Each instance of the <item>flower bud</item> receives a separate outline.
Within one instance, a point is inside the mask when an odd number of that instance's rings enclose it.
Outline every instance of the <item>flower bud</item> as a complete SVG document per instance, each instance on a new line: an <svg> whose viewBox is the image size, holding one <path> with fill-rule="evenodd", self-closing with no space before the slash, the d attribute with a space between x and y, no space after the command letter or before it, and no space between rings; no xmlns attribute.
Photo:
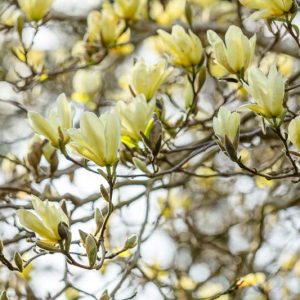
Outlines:
<svg viewBox="0 0 300 300"><path fill-rule="evenodd" d="M134 235L129 236L126 241L124 247L126 249L131 249L135 247L137 243L137 235L134 234Z"/></svg>

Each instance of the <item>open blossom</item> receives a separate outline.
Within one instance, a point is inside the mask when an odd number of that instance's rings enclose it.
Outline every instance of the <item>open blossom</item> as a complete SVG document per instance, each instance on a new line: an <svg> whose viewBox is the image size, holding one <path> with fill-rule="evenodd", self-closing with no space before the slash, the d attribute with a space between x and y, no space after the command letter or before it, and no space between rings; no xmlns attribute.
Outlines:
<svg viewBox="0 0 300 300"><path fill-rule="evenodd" d="M65 94L62 94L58 96L56 103L56 107L51 110L48 115L47 119L40 114L36 112L30 111L28 114L28 119L31 126L34 131L38 134L44 137L50 141L53 147L59 148L60 143L67 144L69 140L69 137L67 133L67 129L71 128L73 124L73 119L74 111L71 105L67 100Z"/></svg>
<svg viewBox="0 0 300 300"><path fill-rule="evenodd" d="M102 85L102 79L100 71L88 69L90 70L78 70L74 75L72 84L73 84L74 93L72 95L72 99L80 103L86 104L93 100L96 95L101 91Z"/></svg>
<svg viewBox="0 0 300 300"><path fill-rule="evenodd" d="M42 19L44 17L51 7L53 0L18 0L19 5L22 11L25 15L28 20L31 21L38 21Z"/></svg>
<svg viewBox="0 0 300 300"><path fill-rule="evenodd" d="M203 49L202 44L199 38L189 29L187 33L184 28L178 25L174 25L170 34L162 30L158 30L158 34L160 38L162 45L164 49L171 57L172 63L179 66L186 67L191 67L200 64L203 58Z"/></svg>
<svg viewBox="0 0 300 300"><path fill-rule="evenodd" d="M80 120L80 129L71 129L68 131L72 141L69 146L73 152L85 158L94 162L101 167L115 164L118 160L118 153L120 142L121 129L120 128L120 122L117 114L110 112L105 113L98 117L93 113L89 112L84 112Z"/></svg>
<svg viewBox="0 0 300 300"><path fill-rule="evenodd" d="M279 17L288 13L291 11L294 5L294 0L239 0L242 5L246 7L251 9L258 10L251 15L251 18L255 19Z"/></svg>
<svg viewBox="0 0 300 300"><path fill-rule="evenodd" d="M60 223L64 223L69 226L69 222L68 218L60 206L56 203L51 203L46 200L44 201L40 200L38 197L32 196L32 203L34 211L22 209L17 210L17 215L22 226L23 226L29 230L34 232L41 238L46 242L53 243L58 243L62 239L59 233L58 228Z"/></svg>
<svg viewBox="0 0 300 300"><path fill-rule="evenodd" d="M140 4L140 0L115 0L114 4L114 8L118 16L124 19L129 20L134 20L137 16L138 9Z"/></svg>
<svg viewBox="0 0 300 300"><path fill-rule="evenodd" d="M147 65L143 60L139 60L134 66L132 72L131 86L134 90L136 94L143 94L146 98L148 100L152 99L156 92L163 83L168 76L170 75L171 69L167 69L167 64L164 60L153 65Z"/></svg>
<svg viewBox="0 0 300 300"><path fill-rule="evenodd" d="M288 129L288 137L289 139L293 144L295 146L300 150L300 116L298 116L290 122Z"/></svg>
<svg viewBox="0 0 300 300"><path fill-rule="evenodd" d="M219 109L218 116L213 118L213 128L216 135L221 139L222 143L224 143L225 137L226 136L232 144L236 147L237 147L239 135L240 119L240 115L236 112L231 113L226 107L223 106Z"/></svg>
<svg viewBox="0 0 300 300"><path fill-rule="evenodd" d="M248 77L248 84L244 83L244 86L247 91L254 99L256 103L254 104L248 104L243 106L244 108L248 108L256 113L261 114L263 117L268 118L281 117L284 111L283 104L285 93L285 81L283 77L277 70L276 66L273 64L267 77L257 68L253 67L249 70Z"/></svg>
<svg viewBox="0 0 300 300"><path fill-rule="evenodd" d="M88 27L87 32L88 36L88 40L93 43L96 42L101 42L104 46L108 47L112 47L119 43L124 43L129 41L130 35L130 30L125 30L126 24L124 20L119 18L116 14L111 5L108 1L104 1L101 12L99 11L91 11L87 18Z"/></svg>
<svg viewBox="0 0 300 300"><path fill-rule="evenodd" d="M209 30L207 34L208 40L212 47L215 58L215 60L231 74L236 74L241 72L245 72L250 65L255 52L256 35L249 39L245 36L240 28L235 25L230 26L225 35L225 44L223 41L218 35L218 34L211 30Z"/></svg>
<svg viewBox="0 0 300 300"><path fill-rule="evenodd" d="M144 132L146 129L149 122L152 118L154 110L155 105L154 101L147 102L144 95L139 95L132 100L132 102L128 104L124 102L118 101L116 109L120 117L121 122L122 126L122 141L129 146L134 146L141 138L140 132Z"/></svg>

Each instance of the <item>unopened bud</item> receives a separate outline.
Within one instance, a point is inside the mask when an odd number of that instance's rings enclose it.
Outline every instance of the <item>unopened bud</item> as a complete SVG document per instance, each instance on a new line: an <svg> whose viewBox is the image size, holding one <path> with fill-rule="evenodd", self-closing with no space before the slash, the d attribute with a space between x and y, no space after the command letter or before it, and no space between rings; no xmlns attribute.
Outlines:
<svg viewBox="0 0 300 300"><path fill-rule="evenodd" d="M8 300L8 298L6 292L7 291L3 291L1 292L0 293L0 300Z"/></svg>
<svg viewBox="0 0 300 300"><path fill-rule="evenodd" d="M126 241L124 247L126 249L130 249L135 247L137 243L137 235L134 234L134 235L129 236Z"/></svg>
<svg viewBox="0 0 300 300"><path fill-rule="evenodd" d="M100 299L101 300L110 300L108 293L108 292L106 289L101 296Z"/></svg>
<svg viewBox="0 0 300 300"><path fill-rule="evenodd" d="M102 196L105 201L110 202L110 198L109 194L107 190L102 183L100 186L100 192Z"/></svg>
<svg viewBox="0 0 300 300"><path fill-rule="evenodd" d="M68 225L64 222L60 222L58 226L58 231L59 235L63 241L65 239L69 236L69 229Z"/></svg>
<svg viewBox="0 0 300 300"><path fill-rule="evenodd" d="M16 252L14 255L14 261L17 267L20 272L23 272L23 260L19 252Z"/></svg>
<svg viewBox="0 0 300 300"><path fill-rule="evenodd" d="M85 245L88 259L90 267L92 267L95 265L97 258L97 251L98 253L97 243L93 235L89 234L86 239L85 241Z"/></svg>
<svg viewBox="0 0 300 300"><path fill-rule="evenodd" d="M151 173L144 162L137 158L133 158L133 162L136 167L141 171L146 174L151 174Z"/></svg>
<svg viewBox="0 0 300 300"><path fill-rule="evenodd" d="M94 215L94 219L96 224L96 230L98 233L101 228L103 224L103 218L102 214L98 208L96 208L95 211Z"/></svg>
<svg viewBox="0 0 300 300"><path fill-rule="evenodd" d="M47 251L52 252L61 252L59 248L56 247L51 245L51 244L41 241L36 241L36 245L40 248Z"/></svg>

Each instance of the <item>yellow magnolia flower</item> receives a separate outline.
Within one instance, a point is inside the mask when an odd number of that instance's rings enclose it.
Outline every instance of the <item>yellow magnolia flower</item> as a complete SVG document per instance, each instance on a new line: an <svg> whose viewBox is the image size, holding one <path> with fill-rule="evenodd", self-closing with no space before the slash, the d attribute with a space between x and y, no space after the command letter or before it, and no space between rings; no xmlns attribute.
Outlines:
<svg viewBox="0 0 300 300"><path fill-rule="evenodd" d="M172 64L184 67L191 67L200 64L203 59L203 49L202 44L199 38L189 29L187 34L183 27L177 25L173 26L171 34L168 33L162 30L158 30L162 46L167 53L171 55L172 60Z"/></svg>
<svg viewBox="0 0 300 300"><path fill-rule="evenodd" d="M214 4L220 0L190 0L191 2L196 4L203 8L205 8L213 5Z"/></svg>
<svg viewBox="0 0 300 300"><path fill-rule="evenodd" d="M85 158L94 162L101 167L115 164L118 160L118 153L120 142L120 123L117 114L110 112L105 113L98 118L94 113L86 112L81 116L80 123L80 129L70 129L68 132L73 142L69 145L72 151Z"/></svg>
<svg viewBox="0 0 300 300"><path fill-rule="evenodd" d="M257 272L259 273L252 273L248 274L240 279L237 283L237 286L240 288L244 288L250 286L257 285L261 285L266 282L266 277L264 273Z"/></svg>
<svg viewBox="0 0 300 300"><path fill-rule="evenodd" d="M124 20L119 18L114 11L113 8L109 2L105 1L103 4L101 12L95 11L90 12L87 19L88 27L87 31L88 37L89 42L101 42L104 46L109 47L113 47L121 43L125 43L129 41L130 37L131 36L127 34L130 33L130 29L125 30L126 24ZM126 40L123 38L126 37Z"/></svg>
<svg viewBox="0 0 300 300"><path fill-rule="evenodd" d="M59 236L58 227L60 223L66 223L69 227L69 222L68 218L60 206L56 203L51 203L47 201L41 201L38 197L32 196L32 203L34 212L30 211L31 210L20 209L17 211L17 215L22 226L35 233L46 242L57 244L62 238Z"/></svg>
<svg viewBox="0 0 300 300"><path fill-rule="evenodd" d="M133 99L131 103L127 103L120 101L117 103L116 110L120 117L122 129L122 141L129 146L134 146L141 138L140 132L145 132L147 126L152 118L155 106L155 102L153 101L147 102L145 97L141 94Z"/></svg>
<svg viewBox="0 0 300 300"><path fill-rule="evenodd" d="M292 0L239 0L242 5L248 8L258 10L258 11L252 14L250 18L256 19L267 18L271 18L283 16L291 11L294 5L294 1Z"/></svg>
<svg viewBox="0 0 300 300"><path fill-rule="evenodd" d="M284 112L283 103L285 92L285 81L281 74L277 70L275 65L273 65L270 70L268 76L266 76L257 68L253 67L249 70L248 77L248 84L244 83L244 86L247 91L254 99L256 103L252 104L244 105L243 107L251 110L261 115L266 118L272 118L281 117Z"/></svg>
<svg viewBox="0 0 300 300"><path fill-rule="evenodd" d="M73 124L73 119L74 111L71 105L67 100L65 94L62 94L58 96L56 103L56 107L51 110L48 115L48 119L44 118L43 116L36 112L30 111L28 115L29 122L33 130L38 134L43 136L50 141L53 147L59 148L61 142L66 145L69 141L69 137L67 133L67 129L71 128Z"/></svg>
<svg viewBox="0 0 300 300"><path fill-rule="evenodd" d="M209 282L205 284L198 290L197 296L200 298L209 298L207 299L214 297L218 294L224 291L226 289L221 285L222 284ZM229 300L229 296L227 295L223 295L214 299L218 300Z"/></svg>
<svg viewBox="0 0 300 300"><path fill-rule="evenodd" d="M172 0L168 1L164 6L160 1L156 0L151 2L151 7L150 12L151 18L155 20L159 25L161 25L165 26L173 24L176 20L182 20L184 19L185 11L185 1L183 0Z"/></svg>
<svg viewBox="0 0 300 300"><path fill-rule="evenodd" d="M114 8L118 16L124 19L128 20L132 20L136 19L140 3L140 0L115 0L114 4Z"/></svg>
<svg viewBox="0 0 300 300"><path fill-rule="evenodd" d="M38 21L42 19L44 17L51 7L53 0L18 0L19 5L22 11L25 15L28 20L31 21Z"/></svg>
<svg viewBox="0 0 300 300"><path fill-rule="evenodd" d="M223 106L219 109L218 116L213 118L213 127L215 134L222 140L220 141L224 142L225 135L235 147L237 147L238 140L239 136L240 116L239 114L235 112L231 113L226 107Z"/></svg>
<svg viewBox="0 0 300 300"><path fill-rule="evenodd" d="M102 85L102 79L101 74L99 71L95 70L78 70L75 74L73 78L73 86L74 92L72 95L72 99L80 103L86 104L92 101L97 94L101 91Z"/></svg>
<svg viewBox="0 0 300 300"><path fill-rule="evenodd" d="M289 139L293 144L296 147L300 150L300 116L298 116L290 122L288 129L288 135Z"/></svg>
<svg viewBox="0 0 300 300"><path fill-rule="evenodd" d="M245 36L240 28L231 24L225 35L225 44L215 31L209 30L207 33L208 40L213 49L213 52L217 63L224 67L228 72L232 74L236 74L241 72L245 72L251 63L253 57L255 52L256 38L255 34L250 40Z"/></svg>
<svg viewBox="0 0 300 300"><path fill-rule="evenodd" d="M132 71L131 86L134 90L136 94L143 94L146 98L148 100L152 99L156 92L165 80L171 73L171 69L167 69L167 65L166 61L162 61L151 66L146 64L143 60L139 60L134 66Z"/></svg>

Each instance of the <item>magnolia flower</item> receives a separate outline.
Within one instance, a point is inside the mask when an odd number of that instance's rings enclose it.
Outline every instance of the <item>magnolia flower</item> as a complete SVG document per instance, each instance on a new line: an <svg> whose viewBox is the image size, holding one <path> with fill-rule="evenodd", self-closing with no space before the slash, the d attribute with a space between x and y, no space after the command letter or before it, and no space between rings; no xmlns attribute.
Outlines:
<svg viewBox="0 0 300 300"><path fill-rule="evenodd" d="M155 0L151 2L150 13L151 18L156 21L159 25L167 26L172 24L179 20L184 20L185 12L185 1L181 0L170 0L162 4L162 2L158 0Z"/></svg>
<svg viewBox="0 0 300 300"><path fill-rule="evenodd" d="M29 21L38 21L42 19L44 17L51 7L53 0L18 0L19 5L21 10L22 10L26 17Z"/></svg>
<svg viewBox="0 0 300 300"><path fill-rule="evenodd" d="M242 5L251 9L259 10L253 14L252 13L251 18L255 19L266 18L270 18L279 17L288 13L292 10L295 4L294 0L239 0Z"/></svg>
<svg viewBox="0 0 300 300"><path fill-rule="evenodd" d="M146 64L143 60L139 60L134 66L132 71L131 86L134 90L136 94L144 94L147 100L152 99L156 92L165 80L169 75L172 69L167 69L167 65L166 61L162 61L158 63L151 66Z"/></svg>
<svg viewBox="0 0 300 300"><path fill-rule="evenodd" d="M101 167L115 164L118 160L118 153L120 142L120 122L117 114L109 112L102 115L98 118L94 113L88 112L84 112L80 120L80 129L70 129L68 132L72 140L69 146L73 152L85 158L94 162Z"/></svg>
<svg viewBox="0 0 300 300"><path fill-rule="evenodd" d="M211 45L213 49L214 55L217 63L224 67L228 72L232 74L236 74L241 72L245 72L251 63L253 57L255 52L256 37L255 35L249 39L245 36L239 27L233 25L230 26L225 35L225 44L222 40L214 31L210 30L207 33L208 40Z"/></svg>
<svg viewBox="0 0 300 300"><path fill-rule="evenodd" d="M289 139L293 144L295 146L299 149L300 149L300 116L298 116L290 122L288 129L288 137Z"/></svg>
<svg viewBox="0 0 300 300"><path fill-rule="evenodd" d="M166 52L171 55L173 64L178 65L184 67L189 67L194 66L200 64L203 58L203 49L202 44L199 38L189 29L187 34L183 27L176 25L173 26L171 34L168 33L162 30L158 30L158 34L159 34L162 45Z"/></svg>
<svg viewBox="0 0 300 300"><path fill-rule="evenodd" d="M124 19L131 20L135 19L137 14L140 3L140 0L116 0L114 3L114 7L116 12L118 16Z"/></svg>
<svg viewBox="0 0 300 300"><path fill-rule="evenodd" d="M93 100L97 93L99 93L102 87L102 81L101 74L99 71L95 70L78 70L75 74L73 78L73 86L74 92L72 95L72 99L80 103L86 104L91 101Z"/></svg>
<svg viewBox="0 0 300 300"><path fill-rule="evenodd" d="M73 119L74 111L71 105L67 100L65 94L62 94L58 96L56 103L56 107L51 110L48 115L48 119L44 118L43 116L36 112L30 111L28 115L29 122L33 130L38 134L43 136L50 141L53 147L59 148L60 143L67 144L69 140L69 137L67 133L67 129L71 128L73 124Z"/></svg>
<svg viewBox="0 0 300 300"><path fill-rule="evenodd" d="M133 146L139 141L141 137L140 132L144 133L150 120L152 119L153 114L155 105L154 101L147 102L144 95L139 95L133 99L131 103L128 104L124 102L120 101L117 103L116 110L120 118L122 126L122 141L129 146Z"/></svg>
<svg viewBox="0 0 300 300"><path fill-rule="evenodd" d="M47 200L45 201L40 200L38 197L32 196L32 203L34 212L24 209L20 209L17 211L17 215L22 226L23 226L29 230L34 232L41 238L46 242L53 243L57 243L62 239L59 233L58 227L60 223L64 223L69 226L69 222L68 218L60 206L56 203L49 203Z"/></svg>
<svg viewBox="0 0 300 300"><path fill-rule="evenodd" d="M235 112L231 113L226 107L223 106L219 109L218 116L213 118L213 127L215 134L219 137L223 144L225 140L225 137L227 137L231 143L236 149L238 145L239 133L240 120L240 116L239 114Z"/></svg>
<svg viewBox="0 0 300 300"><path fill-rule="evenodd" d="M106 1L103 4L101 12L95 11L90 12L87 18L88 28L87 30L89 42L101 42L104 46L109 47L113 46L119 43L123 36L127 34L128 30L124 31L126 25L124 20L120 19L115 13L110 3ZM123 44L126 41L122 41ZM129 41L130 35L128 39Z"/></svg>
<svg viewBox="0 0 300 300"><path fill-rule="evenodd" d="M283 105L283 101L285 93L285 81L281 74L277 70L276 66L273 64L270 70L268 76L266 76L257 68L253 67L249 70L248 79L248 84L244 83L244 86L247 91L254 99L256 103L254 104L248 104L243 106L244 108L248 108L256 113L261 114L263 117L268 118L281 117L284 111Z"/></svg>

